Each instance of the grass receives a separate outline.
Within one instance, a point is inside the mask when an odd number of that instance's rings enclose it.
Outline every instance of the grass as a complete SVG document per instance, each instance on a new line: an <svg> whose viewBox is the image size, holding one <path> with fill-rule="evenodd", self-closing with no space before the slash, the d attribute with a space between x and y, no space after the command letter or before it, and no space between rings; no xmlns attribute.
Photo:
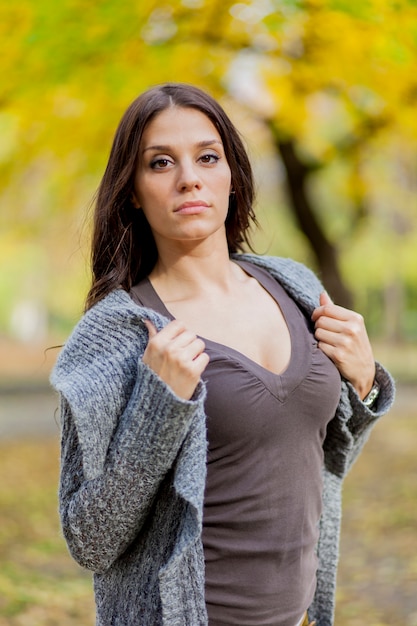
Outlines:
<svg viewBox="0 0 417 626"><path fill-rule="evenodd" d="M347 479L344 496L344 512L336 621L337 626L417 626L417 517L415 513L417 498L417 462L416 458L417 422L412 407L413 390L407 389L408 401L399 394L398 407L377 426L363 453ZM0 594L0 626L90 626L95 622L90 575L79 568L70 558L60 533L57 513L58 443L56 436L42 440L4 442L0 447Z"/></svg>
<svg viewBox="0 0 417 626"><path fill-rule="evenodd" d="M9 442L0 447L0 474L3 478L0 484L0 560L2 564L0 571L0 626L80 626L94 623L94 616L90 575L82 571L69 557L60 534L57 511L58 447L57 439Z"/></svg>
<svg viewBox="0 0 417 626"><path fill-rule="evenodd" d="M412 400L417 394L416 388L402 391L409 395L409 402L402 402L400 388L397 407L377 425L364 451L347 478L344 494L344 516L343 523L336 626L417 626L417 518L415 513L417 498L417 422Z"/></svg>

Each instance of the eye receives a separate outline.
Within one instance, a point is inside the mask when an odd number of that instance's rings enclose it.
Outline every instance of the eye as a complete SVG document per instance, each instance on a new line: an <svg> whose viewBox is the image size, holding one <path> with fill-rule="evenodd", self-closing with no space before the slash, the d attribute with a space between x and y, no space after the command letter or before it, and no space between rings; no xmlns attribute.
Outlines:
<svg viewBox="0 0 417 626"><path fill-rule="evenodd" d="M218 155L209 153L205 154L200 157L200 160L202 163L211 165L216 163L218 162L220 158Z"/></svg>
<svg viewBox="0 0 417 626"><path fill-rule="evenodd" d="M169 159L165 158L159 158L151 161L150 166L153 169L164 169L168 167L172 163Z"/></svg>

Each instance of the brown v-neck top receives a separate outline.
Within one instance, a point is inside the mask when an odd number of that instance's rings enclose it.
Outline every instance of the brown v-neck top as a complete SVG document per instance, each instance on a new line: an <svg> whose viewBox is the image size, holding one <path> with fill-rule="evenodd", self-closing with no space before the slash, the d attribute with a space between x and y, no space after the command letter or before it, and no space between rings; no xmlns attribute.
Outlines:
<svg viewBox="0 0 417 626"><path fill-rule="evenodd" d="M207 388L206 408L208 443L207 470L203 525L203 542L206 566L206 603L210 626L295 626L311 602L315 591L316 558L315 553L321 509L323 445L327 424L333 417L340 396L341 382L337 369L318 347L310 323L286 292L268 272L247 262L237 261L242 269L257 280L277 302L285 318L291 336L291 359L285 371L278 376L234 349L204 338L210 361L203 375ZM131 289L131 296L138 303L173 319L147 278Z"/></svg>

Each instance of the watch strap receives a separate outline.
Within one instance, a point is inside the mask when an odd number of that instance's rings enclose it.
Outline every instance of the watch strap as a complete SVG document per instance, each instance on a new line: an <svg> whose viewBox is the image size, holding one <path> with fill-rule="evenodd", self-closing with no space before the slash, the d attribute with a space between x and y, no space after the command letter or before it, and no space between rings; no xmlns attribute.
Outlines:
<svg viewBox="0 0 417 626"><path fill-rule="evenodd" d="M379 385L375 380L371 389L367 395L362 401L364 405L368 408L372 408L372 407L375 403L378 397L380 392L380 387Z"/></svg>

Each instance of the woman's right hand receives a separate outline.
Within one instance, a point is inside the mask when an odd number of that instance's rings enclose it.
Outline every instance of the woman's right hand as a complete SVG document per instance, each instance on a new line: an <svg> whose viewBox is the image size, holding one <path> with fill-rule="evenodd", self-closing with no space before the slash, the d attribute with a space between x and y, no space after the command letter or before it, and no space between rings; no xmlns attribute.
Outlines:
<svg viewBox="0 0 417 626"><path fill-rule="evenodd" d="M184 324L178 320L170 321L159 333L149 320L143 320L149 332L149 341L142 358L143 362L149 366L172 390L178 396L186 400L191 399L199 380L209 361L209 357L205 352L205 343L193 333L187 330Z"/></svg>

